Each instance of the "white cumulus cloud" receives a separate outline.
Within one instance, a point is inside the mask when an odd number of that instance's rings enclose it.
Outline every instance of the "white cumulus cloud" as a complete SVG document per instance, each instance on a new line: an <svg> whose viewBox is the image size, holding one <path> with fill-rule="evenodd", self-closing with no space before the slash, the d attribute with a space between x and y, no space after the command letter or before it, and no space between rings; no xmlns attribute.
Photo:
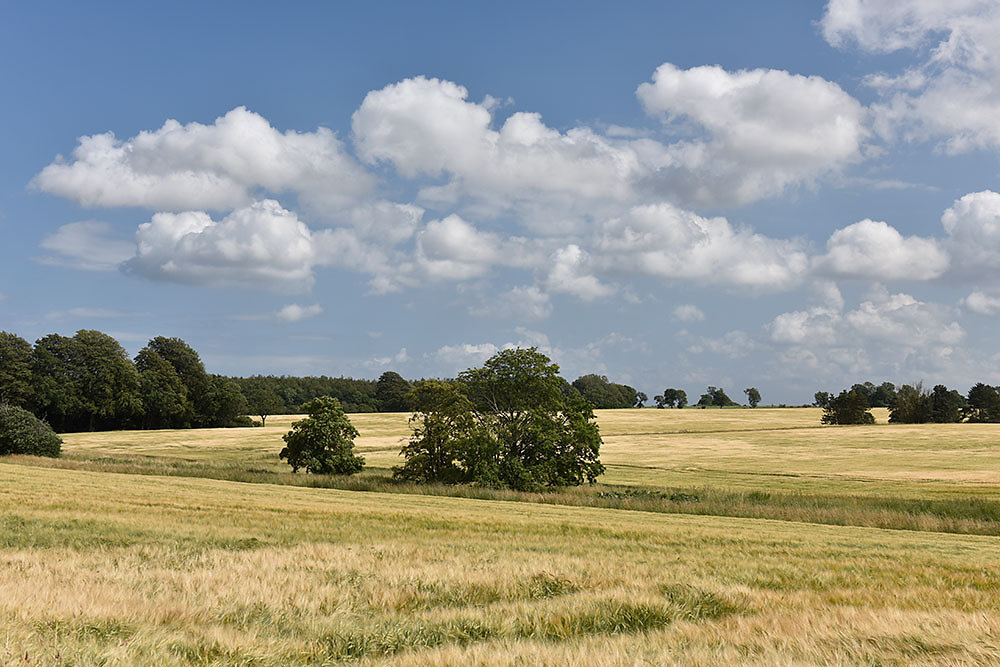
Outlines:
<svg viewBox="0 0 1000 667"><path fill-rule="evenodd" d="M790 185L807 181L861 160L863 144L868 134L865 108L836 84L816 76L801 76L778 70L759 69L730 72L718 66L695 67L685 70L666 62L655 71L652 81L639 86L636 92L646 111L673 123L690 123L704 131L704 138L672 144L660 158L662 163L656 177L666 191L696 203L711 204L727 201L743 203L778 194Z"/></svg>
<svg viewBox="0 0 1000 667"><path fill-rule="evenodd" d="M1000 297L995 296L979 291L973 291L967 297L962 300L962 304L969 310L976 313L986 315L995 315L1000 314Z"/></svg>
<svg viewBox="0 0 1000 667"><path fill-rule="evenodd" d="M369 194L375 180L345 152L342 144L331 131L322 127L311 133L279 132L263 117L239 106L208 125L167 120L161 128L123 140L110 133L81 137L70 160L58 159L43 169L31 183L42 191L65 197L89 207L136 206L159 211L226 210L248 205L261 191L273 194L295 191L306 205L318 211L338 210Z"/></svg>
<svg viewBox="0 0 1000 667"><path fill-rule="evenodd" d="M674 319L683 322L697 322L705 320L705 313L699 308L692 304L685 304L674 307L672 314Z"/></svg>
<svg viewBox="0 0 1000 667"><path fill-rule="evenodd" d="M884 222L867 219L835 231L827 241L827 253L815 259L816 268L821 272L841 277L861 278L877 280L928 280L940 277L949 266L949 256L936 240L912 236L904 237L898 230Z"/></svg>
<svg viewBox="0 0 1000 667"><path fill-rule="evenodd" d="M152 279L194 284L223 285L242 285L283 289L300 289L309 287L313 280L314 254L311 231L294 214L282 208L275 200L264 200L234 211L219 221L214 221L206 212L156 213L150 222L140 225L136 233L137 252L124 266L126 271Z"/></svg>

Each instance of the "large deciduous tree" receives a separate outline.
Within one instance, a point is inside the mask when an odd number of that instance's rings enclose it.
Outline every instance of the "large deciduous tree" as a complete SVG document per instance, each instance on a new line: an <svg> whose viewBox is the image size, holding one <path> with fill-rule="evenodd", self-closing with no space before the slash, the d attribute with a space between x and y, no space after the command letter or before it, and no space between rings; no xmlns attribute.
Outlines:
<svg viewBox="0 0 1000 667"><path fill-rule="evenodd" d="M189 425L204 426L209 419L207 403L209 399L210 380L198 353L181 338L158 336L148 341L147 348L156 353L173 367L186 389L186 397L189 407L184 413L191 417Z"/></svg>
<svg viewBox="0 0 1000 667"><path fill-rule="evenodd" d="M309 473L324 474L352 474L361 470L364 465L364 457L353 454L354 440L358 434L337 399L322 395L303 405L309 416L293 423L292 428L283 438L286 444L279 454L279 458L286 460L292 467L294 473L303 468Z"/></svg>
<svg viewBox="0 0 1000 667"><path fill-rule="evenodd" d="M403 451L408 463L396 474L410 478L439 481L463 481L522 490L575 485L594 481L605 469L598 459L601 440L591 405L581 396L565 391L556 364L535 348L502 350L485 362L483 366L463 371L455 383L424 383L414 396L418 412L414 437Z"/></svg>
<svg viewBox="0 0 1000 667"><path fill-rule="evenodd" d="M761 395L758 389L754 387L744 389L744 393L746 394L748 403L751 408L755 408L759 403L761 399Z"/></svg>
<svg viewBox="0 0 1000 667"><path fill-rule="evenodd" d="M141 349L134 360L139 373L143 407L141 420L143 428L179 428L190 423L193 416L190 403L187 399L187 389L173 366L154 350L148 346Z"/></svg>

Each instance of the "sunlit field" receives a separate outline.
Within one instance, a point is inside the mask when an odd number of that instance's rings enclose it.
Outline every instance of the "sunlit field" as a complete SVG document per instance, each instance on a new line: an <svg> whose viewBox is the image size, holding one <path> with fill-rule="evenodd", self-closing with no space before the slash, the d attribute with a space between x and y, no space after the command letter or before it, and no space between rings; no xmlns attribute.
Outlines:
<svg viewBox="0 0 1000 667"><path fill-rule="evenodd" d="M389 473L408 434L407 415L351 415L370 469L353 479L291 474L277 455L293 417L269 417L267 428L67 434L61 461L12 456L0 460L0 664L330 664L345 661L388 664L1000 664L1000 425L887 425L884 410L873 427L819 427L819 409L625 410L599 412L607 473L596 486L544 494L393 484Z"/></svg>

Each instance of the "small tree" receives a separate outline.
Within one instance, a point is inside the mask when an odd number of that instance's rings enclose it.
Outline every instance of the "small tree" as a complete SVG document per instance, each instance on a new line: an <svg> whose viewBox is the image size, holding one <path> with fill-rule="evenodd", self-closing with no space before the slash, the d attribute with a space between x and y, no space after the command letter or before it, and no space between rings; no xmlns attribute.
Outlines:
<svg viewBox="0 0 1000 667"><path fill-rule="evenodd" d="M350 422L337 399L327 396L320 396L302 405L309 414L307 418L294 422L290 431L282 437L286 444L279 454L279 458L287 460L295 473L302 467L309 473L324 474L352 474L361 470L364 465L364 458L353 454L354 440L359 434Z"/></svg>
<svg viewBox="0 0 1000 667"><path fill-rule="evenodd" d="M19 454L52 457L60 457L62 440L58 437L48 424L40 420L27 410L19 407L0 403L0 455Z"/></svg>
<svg viewBox="0 0 1000 667"><path fill-rule="evenodd" d="M852 389L842 391L838 396L831 399L829 403L824 409L824 413L821 419L821 423L835 425L875 424L874 417L871 413L865 396Z"/></svg>
<svg viewBox="0 0 1000 667"><path fill-rule="evenodd" d="M744 390L744 392L747 396L748 403L751 408L755 408L759 403L761 399L761 396L758 390L754 387L751 387Z"/></svg>
<svg viewBox="0 0 1000 667"><path fill-rule="evenodd" d="M634 407L638 408L642 408L648 400L648 396L643 392L640 391L636 393L636 398Z"/></svg>
<svg viewBox="0 0 1000 667"><path fill-rule="evenodd" d="M285 408L284 403L279 395L266 384L264 378L250 378L245 386L244 393L250 413L261 417L261 427L266 426L266 418L271 415L279 413ZM303 410L307 406L303 405Z"/></svg>

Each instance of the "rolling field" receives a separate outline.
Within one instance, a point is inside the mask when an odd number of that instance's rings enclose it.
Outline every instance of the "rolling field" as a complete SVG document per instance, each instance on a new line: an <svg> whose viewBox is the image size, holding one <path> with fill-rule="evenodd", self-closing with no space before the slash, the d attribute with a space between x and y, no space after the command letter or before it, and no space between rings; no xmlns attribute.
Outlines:
<svg viewBox="0 0 1000 667"><path fill-rule="evenodd" d="M26 457L0 458L0 664L327 664L348 661L400 664L1000 664L1000 425L943 425L818 428L819 410L646 410L599 412L608 473L599 485L549 495L395 486L386 477L407 434L405 415L351 415L362 436L356 442L372 469L352 481L292 476L276 455L292 417L270 418L266 429L67 434L64 459L53 462ZM301 488L304 483L341 488Z"/></svg>

